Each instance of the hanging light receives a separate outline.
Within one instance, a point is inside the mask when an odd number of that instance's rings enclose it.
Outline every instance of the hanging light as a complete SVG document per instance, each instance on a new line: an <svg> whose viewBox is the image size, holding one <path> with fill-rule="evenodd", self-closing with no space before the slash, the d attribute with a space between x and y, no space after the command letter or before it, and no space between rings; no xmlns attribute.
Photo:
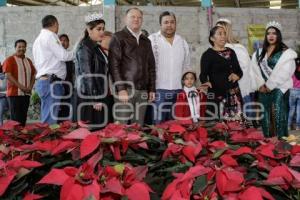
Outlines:
<svg viewBox="0 0 300 200"><path fill-rule="evenodd" d="M281 9L281 5L282 1L280 0L271 0L270 3L270 9Z"/></svg>

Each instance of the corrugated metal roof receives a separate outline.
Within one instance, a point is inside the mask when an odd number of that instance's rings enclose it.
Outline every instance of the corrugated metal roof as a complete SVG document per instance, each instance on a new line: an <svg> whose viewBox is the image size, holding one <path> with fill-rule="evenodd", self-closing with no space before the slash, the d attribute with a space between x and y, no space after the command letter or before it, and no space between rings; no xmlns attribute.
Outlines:
<svg viewBox="0 0 300 200"><path fill-rule="evenodd" d="M271 4L270 1L281 6L281 8L295 8L299 7L298 4L298 0L241 0L213 0L213 5L216 7L244 7L265 8L269 8ZM201 0L117 0L117 5L143 5L143 6L147 5L170 6L201 6ZM8 4L19 5L29 5L33 6L48 5L72 5L76 6L84 3L87 5L93 5L94 1L92 0L7 0ZM100 2L103 0L98 0L98 4Z"/></svg>

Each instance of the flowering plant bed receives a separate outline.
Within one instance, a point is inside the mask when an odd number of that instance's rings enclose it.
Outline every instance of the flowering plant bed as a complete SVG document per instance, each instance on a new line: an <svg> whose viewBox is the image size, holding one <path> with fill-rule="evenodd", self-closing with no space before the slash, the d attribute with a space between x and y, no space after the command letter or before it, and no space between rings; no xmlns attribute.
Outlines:
<svg viewBox="0 0 300 200"><path fill-rule="evenodd" d="M209 129L197 127L186 121L172 121L159 125L142 128L137 125L126 125L110 124L103 130L92 132L88 130L85 124L66 122L59 125L50 126L38 123L26 125L22 130L16 122L9 121L1 127L0 134L0 199L46 199L79 200L83 199L92 200L113 200L122 199L135 200L160 199L164 200L213 199L235 199L239 200L258 199L300 199L300 144L292 145L285 141L274 138L264 138L261 132L254 129L247 129L234 122L226 124L220 123Z"/></svg>

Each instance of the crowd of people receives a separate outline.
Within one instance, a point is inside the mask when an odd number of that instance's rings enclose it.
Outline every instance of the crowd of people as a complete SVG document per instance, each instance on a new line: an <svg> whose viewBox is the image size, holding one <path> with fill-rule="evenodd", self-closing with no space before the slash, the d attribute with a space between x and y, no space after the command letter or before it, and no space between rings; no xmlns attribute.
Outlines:
<svg viewBox="0 0 300 200"><path fill-rule="evenodd" d="M204 124L208 121L238 121L245 124L261 122L263 132L266 137L276 136L281 137L287 135L296 118L296 128L300 130L300 69L296 68L297 53L283 43L281 34L282 28L278 22L272 21L266 25L264 42L261 49L257 49L251 58L246 49L233 34L231 21L227 19L219 19L210 31L208 40L211 46L201 55L199 83L197 73L191 69L196 66L191 66L189 46L185 39L176 32L176 17L174 13L168 11L162 12L158 19L160 28L158 32L149 35L146 31L141 29L143 22L143 11L135 7L127 10L125 18L126 26L120 31L113 34L105 30L105 22L101 14L94 13L85 17L86 27L82 38L76 44L74 50L69 50L69 37L65 34L58 35L59 29L59 23L56 17L52 15L45 16L42 20L42 30L34 42L33 47L33 62L25 56L27 42L21 39L16 41L15 45L16 53L4 60L2 68L3 72L0 77L0 120L2 124L4 111L9 110L11 119L19 122L24 126L26 121L31 92L34 88L41 100L41 122L50 124L54 124L64 120L83 121L88 124L92 130L100 129L115 121L120 123L157 124L174 119L190 120L194 123Z"/></svg>

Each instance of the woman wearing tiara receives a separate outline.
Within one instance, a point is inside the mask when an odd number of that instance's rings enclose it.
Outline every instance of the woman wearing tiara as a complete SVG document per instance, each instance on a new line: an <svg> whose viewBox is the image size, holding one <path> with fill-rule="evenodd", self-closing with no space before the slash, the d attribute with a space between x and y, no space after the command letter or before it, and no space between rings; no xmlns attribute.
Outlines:
<svg viewBox="0 0 300 200"><path fill-rule="evenodd" d="M259 91L259 101L264 107L262 119L262 127L265 137L271 137L275 136L280 137L288 135L288 98L289 96L288 91L293 85L292 76L295 70L295 59L297 56L296 52L289 48L282 42L281 25L277 22L274 21L267 24L263 46L264 47L253 54L251 65L252 80L253 80L252 86Z"/></svg>
<svg viewBox="0 0 300 200"><path fill-rule="evenodd" d="M108 123L113 121L111 110L113 103L113 98L109 93L108 76L107 59L106 55L99 45L104 36L105 22L100 14L96 13L86 16L85 20L86 24L86 28L84 32L84 37L79 42L76 49L76 57L75 64L77 80L76 84L77 92L77 101L78 109L77 107L78 120L88 123L92 130L103 128Z"/></svg>

